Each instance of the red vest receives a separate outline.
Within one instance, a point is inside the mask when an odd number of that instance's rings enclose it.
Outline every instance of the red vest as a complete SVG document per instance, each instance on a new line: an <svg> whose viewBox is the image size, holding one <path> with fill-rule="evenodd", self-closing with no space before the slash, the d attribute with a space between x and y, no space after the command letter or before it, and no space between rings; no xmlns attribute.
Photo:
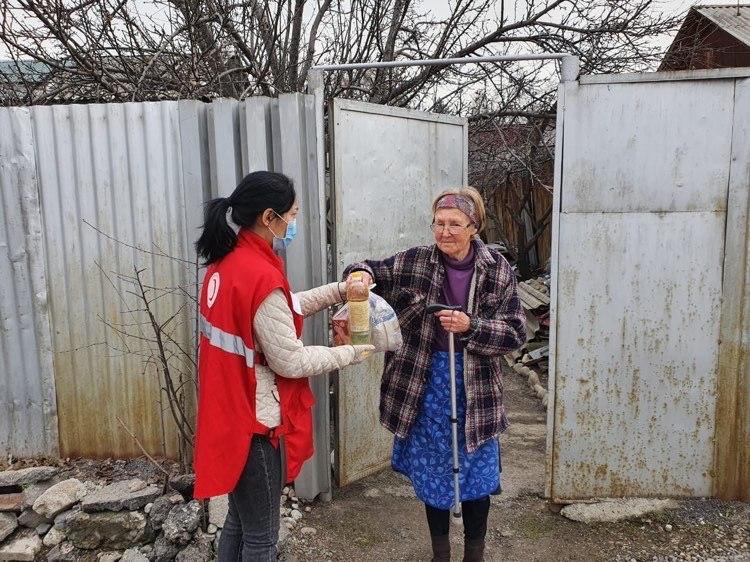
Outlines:
<svg viewBox="0 0 750 562"><path fill-rule="evenodd" d="M235 249L220 261L209 266L204 277L200 300L199 389L194 461L195 480L194 497L201 499L233 492L248 458L250 442L253 434L268 434L276 447L281 434L285 437L287 460L287 481L295 480L304 462L313 455L312 416L313 395L306 378L293 379L276 376L281 412L281 425L271 430L256 420L256 383L255 366L264 360L254 349L252 326L257 309L274 289L283 289L294 318L298 338L302 334L303 317L293 310L291 294L282 263L265 240L250 231L241 230Z"/></svg>

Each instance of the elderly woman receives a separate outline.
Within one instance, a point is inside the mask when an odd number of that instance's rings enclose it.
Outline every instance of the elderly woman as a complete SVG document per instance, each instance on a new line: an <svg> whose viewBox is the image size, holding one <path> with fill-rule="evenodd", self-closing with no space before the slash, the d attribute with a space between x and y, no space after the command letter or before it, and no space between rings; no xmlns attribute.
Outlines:
<svg viewBox="0 0 750 562"><path fill-rule="evenodd" d="M369 260L349 266L344 274L349 282L353 271L362 271L377 284L377 291L396 309L405 343L399 352L387 354L381 386L380 417L382 425L395 434L392 458L392 468L410 478L418 498L425 503L434 561L450 561L449 510L454 500L451 444L448 333L454 333L457 389L461 497L465 537L464 562L483 560L490 496L500 490L500 453L497 435L505 430L508 424L504 408L501 363L502 355L519 348L525 341L525 320L518 296L513 271L501 254L487 247L478 236L485 225L486 215L480 194L471 187L444 192L432 204L435 245L412 248L381 261ZM426 306L432 302L461 307L461 311L442 311L433 316L426 313Z"/></svg>

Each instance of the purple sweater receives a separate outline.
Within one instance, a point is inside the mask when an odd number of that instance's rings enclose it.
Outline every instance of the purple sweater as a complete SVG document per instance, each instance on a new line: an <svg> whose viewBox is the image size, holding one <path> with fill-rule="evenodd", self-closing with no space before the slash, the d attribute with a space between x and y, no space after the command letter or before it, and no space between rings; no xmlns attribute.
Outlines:
<svg viewBox="0 0 750 562"><path fill-rule="evenodd" d="M468 311L468 302L471 283L475 268L475 254L473 245L471 245L468 255L462 260L454 260L441 252L440 256L445 270L445 275L440 295L440 303L454 306L461 306L464 311ZM433 342L433 351L449 351L448 332L441 327L439 321L435 319L436 325L435 336ZM455 352L463 352L463 347L460 337L454 335Z"/></svg>

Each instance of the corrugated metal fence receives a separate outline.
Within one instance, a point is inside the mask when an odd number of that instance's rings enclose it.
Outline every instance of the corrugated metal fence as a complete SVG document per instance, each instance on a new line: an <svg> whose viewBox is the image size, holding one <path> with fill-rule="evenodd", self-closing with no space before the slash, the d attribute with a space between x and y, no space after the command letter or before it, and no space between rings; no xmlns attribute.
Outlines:
<svg viewBox="0 0 750 562"><path fill-rule="evenodd" d="M202 203L207 197L230 194L243 174L259 168L286 172L296 183L303 211L310 226L320 220L313 97L290 93L277 99L218 100L209 105L193 101L0 109L0 180L2 188L0 243L0 311L3 320L0 341L0 450L4 455L119 456L141 455L140 447L125 426L148 452L176 457L180 452L155 365L154 332L138 298L134 272L138 271L157 322L168 322L163 337L175 379L187 389L193 384L194 315L190 297L196 293L197 274L193 246L202 218ZM289 252L291 286L304 289L324 281L325 273L320 230L307 228ZM328 422L327 379L316 380L318 439ZM324 318L307 326L306 340L326 342ZM186 410L193 414L192 392L186 392Z"/></svg>

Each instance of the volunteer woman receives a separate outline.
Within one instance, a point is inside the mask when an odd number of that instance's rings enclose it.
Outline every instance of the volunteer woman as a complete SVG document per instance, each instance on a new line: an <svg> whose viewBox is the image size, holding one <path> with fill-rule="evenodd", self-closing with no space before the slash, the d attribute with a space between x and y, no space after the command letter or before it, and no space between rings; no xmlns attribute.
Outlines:
<svg viewBox="0 0 750 562"><path fill-rule="evenodd" d="M295 238L299 209L291 180L282 174L260 171L247 175L229 197L215 199L207 204L202 234L195 246L207 265L200 298L199 400L195 452L195 497L200 499L229 493L229 509L219 544L219 561L275 561L279 527L279 506L282 484L296 478L303 464L313 453L311 408L314 400L306 377L326 373L363 360L374 348L370 346L346 346L338 347L304 346L300 339L304 317L343 301L345 285L336 283L292 295L282 262L273 251L274 244L287 245ZM283 477L280 438L284 438L287 474Z"/></svg>
<svg viewBox="0 0 750 562"><path fill-rule="evenodd" d="M365 271L365 283L375 282L379 293L395 308L405 342L400 351L387 355L381 386L380 415L381 424L395 434L392 458L392 467L411 480L418 498L424 502L432 543L434 561L450 561L449 510L454 501L451 444L448 332L455 333L458 412L460 484L465 537L464 562L482 561L491 495L500 487L499 443L496 437L508 426L503 403L501 357L525 343L525 319L516 290L515 274L504 258L482 242L478 235L485 226L485 210L480 194L471 187L444 192L433 202L431 227L435 238L435 245L409 249L383 261L371 260L349 266L345 272ZM426 305L434 303L461 306L463 311L444 311L432 316L425 312Z"/></svg>

